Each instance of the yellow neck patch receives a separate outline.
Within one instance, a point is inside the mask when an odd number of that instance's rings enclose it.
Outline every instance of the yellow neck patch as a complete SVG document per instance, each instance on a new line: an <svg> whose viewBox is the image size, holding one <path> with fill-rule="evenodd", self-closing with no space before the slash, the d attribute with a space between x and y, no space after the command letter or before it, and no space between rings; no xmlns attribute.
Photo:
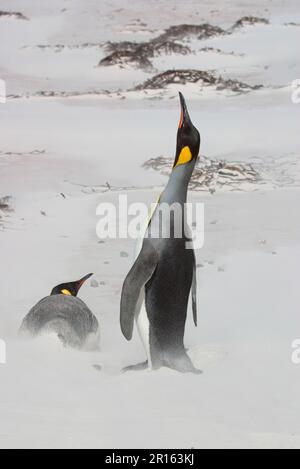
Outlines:
<svg viewBox="0 0 300 469"><path fill-rule="evenodd" d="M72 295L69 290L65 289L61 290L61 292L62 294L72 296Z"/></svg>
<svg viewBox="0 0 300 469"><path fill-rule="evenodd" d="M175 166L181 165L190 162L192 158L192 154L189 147L188 146L184 146L186 147L183 147L180 153L179 157Z"/></svg>

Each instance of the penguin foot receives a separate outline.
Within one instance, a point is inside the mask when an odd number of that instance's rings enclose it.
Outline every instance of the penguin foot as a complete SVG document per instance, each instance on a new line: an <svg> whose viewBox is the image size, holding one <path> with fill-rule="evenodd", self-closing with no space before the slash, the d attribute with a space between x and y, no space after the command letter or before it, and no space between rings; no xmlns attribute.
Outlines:
<svg viewBox="0 0 300 469"><path fill-rule="evenodd" d="M124 373L130 371L137 371L144 370L148 368L148 361L143 362L138 364L128 366L123 368L122 371Z"/></svg>
<svg viewBox="0 0 300 469"><path fill-rule="evenodd" d="M163 360L163 366L169 367L170 368L178 372L185 373L202 374L202 370L195 368L191 360L187 354L184 354L178 357L167 357L169 358Z"/></svg>

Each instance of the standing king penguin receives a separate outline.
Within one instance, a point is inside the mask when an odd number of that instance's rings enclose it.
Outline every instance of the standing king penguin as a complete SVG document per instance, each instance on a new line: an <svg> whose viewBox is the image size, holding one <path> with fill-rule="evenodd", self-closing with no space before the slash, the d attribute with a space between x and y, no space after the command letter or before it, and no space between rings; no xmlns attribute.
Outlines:
<svg viewBox="0 0 300 469"><path fill-rule="evenodd" d="M84 282L94 274L89 274L77 281L60 284L52 289L51 294L38 302L29 312L23 320L20 330L21 334L33 337L45 333L55 333L64 345L77 348L81 348L86 345L97 347L98 343L99 325L97 319L83 301L77 297L78 292Z"/></svg>
<svg viewBox="0 0 300 469"><path fill-rule="evenodd" d="M200 142L200 136L198 131L191 122L183 95L179 92L181 108L180 120L177 135L177 145L174 165L168 182L159 200L147 227L139 254L124 281L121 295L120 322L122 333L128 341L132 338L134 318L147 354L147 361L141 364L128 367L127 370L148 368L155 369L164 366L183 372L202 373L195 368L186 352L184 345L184 334L189 296L192 291L192 307L195 326L197 325L196 290L196 274L195 255L193 249L187 249L187 243L191 243L190 237L187 233L186 217L182 216L179 222L174 210L172 218L172 207L181 208L181 214L185 213L188 185L199 154ZM178 223L182 229L180 238L175 235ZM163 206L169 208L169 216L165 216L164 212L160 210ZM169 229L170 236L164 236L164 231Z"/></svg>

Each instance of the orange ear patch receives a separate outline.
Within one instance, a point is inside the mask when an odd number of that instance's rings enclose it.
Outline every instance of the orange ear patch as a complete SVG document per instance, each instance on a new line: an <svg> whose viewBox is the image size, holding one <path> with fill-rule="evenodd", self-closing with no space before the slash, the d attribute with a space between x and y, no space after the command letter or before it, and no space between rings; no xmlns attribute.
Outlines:
<svg viewBox="0 0 300 469"><path fill-rule="evenodd" d="M61 293L64 295L67 295L72 296L72 295L69 290L65 289L63 289L62 291L61 289Z"/></svg>
<svg viewBox="0 0 300 469"><path fill-rule="evenodd" d="M189 162L192 158L192 154L190 149L188 146L184 146L181 151L176 164L175 167Z"/></svg>

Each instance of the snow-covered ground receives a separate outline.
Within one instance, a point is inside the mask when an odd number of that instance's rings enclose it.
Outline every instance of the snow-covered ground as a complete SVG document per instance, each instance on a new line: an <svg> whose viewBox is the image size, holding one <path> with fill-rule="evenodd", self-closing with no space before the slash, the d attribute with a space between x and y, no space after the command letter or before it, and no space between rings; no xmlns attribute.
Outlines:
<svg viewBox="0 0 300 469"><path fill-rule="evenodd" d="M0 78L6 81L8 100L0 105L1 125L0 164L0 200L9 195L12 211L0 211L0 338L7 342L7 364L0 364L0 447L187 447L300 447L300 365L291 363L292 341L300 336L300 295L298 286L300 249L299 106L291 102L291 81L300 77L298 54L300 14L297 0L236 1L222 0L181 2L174 0L128 2L124 0L97 1L61 0L47 1L0 0L0 10L22 13L27 19L0 15ZM121 374L121 367L144 360L144 351L136 332L130 344L123 338L119 326L119 299L123 280L131 265L135 242L130 239L99 240L96 235L96 208L100 202L118 202L119 195L126 194L129 201L152 203L167 180L162 173L141 167L149 158L173 156L179 112L178 89L187 97L190 113L202 136L200 153L209 158L254 165L261 171L261 180L246 187L217 186L215 192L190 190L189 201L205 203L205 246L197 252L199 325L195 330L189 309L185 343L195 364L204 371L200 376L182 375L168 369ZM81 352L64 348L51 336L24 343L18 337L18 329L29 308L63 281L74 280L92 271L100 286L84 285L79 295L97 316L101 326L101 351ZM172 25L209 23L227 30L245 14L268 19L270 24L245 25L229 34L200 40L196 36L179 39L193 51L186 55L158 55L152 58L153 71L137 68L135 64L97 66L106 54L105 41L150 41ZM264 87L243 94L197 83L169 84L165 88L141 91L132 88L155 75L172 68L210 70L218 76ZM45 92L55 92L53 97L40 96Z"/></svg>

